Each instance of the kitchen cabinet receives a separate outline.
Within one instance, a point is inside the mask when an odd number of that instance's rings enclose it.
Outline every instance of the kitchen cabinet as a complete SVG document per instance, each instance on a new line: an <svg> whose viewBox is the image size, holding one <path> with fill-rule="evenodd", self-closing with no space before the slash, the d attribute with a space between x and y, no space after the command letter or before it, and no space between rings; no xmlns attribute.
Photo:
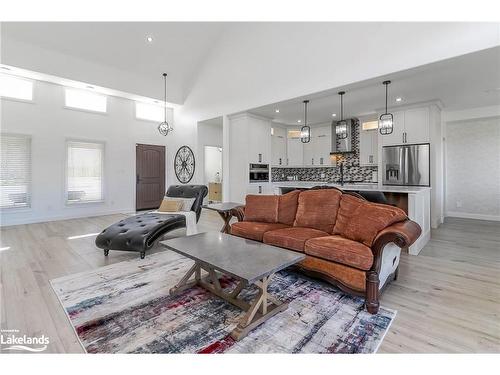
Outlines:
<svg viewBox="0 0 500 375"><path fill-rule="evenodd" d="M273 133L271 136L271 155L272 153L271 161L272 166L285 166L287 157L287 146L286 129L279 127L273 127Z"/></svg>
<svg viewBox="0 0 500 375"><path fill-rule="evenodd" d="M368 130L362 130L360 126L360 140L359 161L361 166L378 166L378 129Z"/></svg>
<svg viewBox="0 0 500 375"><path fill-rule="evenodd" d="M331 166L330 151L331 153L331 125L321 126L313 129L313 142L312 140L313 153L312 157L314 160L314 165L321 166Z"/></svg>
<svg viewBox="0 0 500 375"><path fill-rule="evenodd" d="M428 143L430 138L429 115L429 107L424 107L422 108L415 108L405 111L405 132L404 143L412 144L421 143Z"/></svg>
<svg viewBox="0 0 500 375"><path fill-rule="evenodd" d="M386 146L421 143L428 143L430 140L430 110L428 106L424 107L413 108L402 111L393 112L394 120L394 124L393 133L386 135L379 135L379 139L382 146Z"/></svg>
<svg viewBox="0 0 500 375"><path fill-rule="evenodd" d="M248 127L247 131L248 153L249 163L260 163L271 164L271 124L269 120L264 119L254 116L247 116L247 123Z"/></svg>
<svg viewBox="0 0 500 375"><path fill-rule="evenodd" d="M289 130L287 136L287 161L286 165L291 166L303 166L303 144L299 136L296 136L294 132Z"/></svg>
<svg viewBox="0 0 500 375"><path fill-rule="evenodd" d="M403 139L405 131L404 129L405 115L404 111L400 111L396 112L392 112L393 116L393 133L386 135L381 135L377 130L379 141L382 146L397 145L403 144Z"/></svg>
<svg viewBox="0 0 500 375"><path fill-rule="evenodd" d="M270 195L274 194L274 189L272 184L270 183L255 183L251 184L248 184L246 191L246 194L259 195L257 194Z"/></svg>

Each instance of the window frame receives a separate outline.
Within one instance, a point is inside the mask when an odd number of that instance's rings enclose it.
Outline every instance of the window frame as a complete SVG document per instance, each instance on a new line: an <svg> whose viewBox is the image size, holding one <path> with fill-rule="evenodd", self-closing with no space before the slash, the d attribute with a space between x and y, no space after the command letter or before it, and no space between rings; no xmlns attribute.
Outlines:
<svg viewBox="0 0 500 375"><path fill-rule="evenodd" d="M5 100L17 102L34 104L35 102L35 87L38 81L31 79L1 72L0 74L13 77L20 80L31 82L32 85L31 90L31 100L22 98L19 98L7 96L1 96L0 94L0 100Z"/></svg>
<svg viewBox="0 0 500 375"><path fill-rule="evenodd" d="M108 115L108 95L103 94L95 92L88 90L67 86L63 86L63 108L65 109L77 111L94 114L104 115ZM101 111L84 108L71 106L67 105L67 90L86 92L98 96L105 97L105 111Z"/></svg>
<svg viewBox="0 0 500 375"><path fill-rule="evenodd" d="M96 204L102 204L106 202L105 166L106 152L106 142L102 140L89 139L75 138L66 138L65 142L64 175L64 180L63 201L66 208L78 206L84 206ZM68 183L69 175L68 171L69 153L69 145L72 143L91 143L103 145L102 146L101 181L101 192L102 198L98 200L74 201L68 201Z"/></svg>
<svg viewBox="0 0 500 375"><path fill-rule="evenodd" d="M33 185L33 154L32 139L33 139L31 134L16 133L4 132L0 132L1 137L9 136L27 139L29 142L29 160L28 164L29 168L29 179L27 191L29 196L27 205L23 206L17 206L13 205L4 207L0 205L0 211L7 213L8 212L27 212L32 211Z"/></svg>

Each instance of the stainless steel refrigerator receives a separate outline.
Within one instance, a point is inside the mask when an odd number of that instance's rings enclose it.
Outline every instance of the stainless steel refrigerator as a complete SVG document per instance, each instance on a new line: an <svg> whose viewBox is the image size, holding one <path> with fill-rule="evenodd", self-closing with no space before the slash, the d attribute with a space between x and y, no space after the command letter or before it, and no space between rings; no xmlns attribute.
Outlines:
<svg viewBox="0 0 500 375"><path fill-rule="evenodd" d="M382 179L384 185L422 186L430 186L430 144L425 144L404 145L396 146L384 146L382 150Z"/></svg>

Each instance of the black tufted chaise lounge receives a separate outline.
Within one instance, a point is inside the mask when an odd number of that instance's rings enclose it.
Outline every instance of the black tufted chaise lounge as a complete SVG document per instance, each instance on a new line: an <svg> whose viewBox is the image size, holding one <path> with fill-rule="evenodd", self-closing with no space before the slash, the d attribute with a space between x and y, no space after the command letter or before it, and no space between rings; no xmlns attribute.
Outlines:
<svg viewBox="0 0 500 375"><path fill-rule="evenodd" d="M171 214L145 213L124 219L110 226L102 231L96 238L95 242L96 246L104 250L104 255L107 256L110 250L135 251L140 253L141 260L143 259L147 250L151 249L160 238L165 234L176 229L186 227L186 219L185 215ZM196 222L200 217L203 200L209 191L205 185L173 185L168 188L166 195L168 197L191 198L196 198L191 209L196 213Z"/></svg>

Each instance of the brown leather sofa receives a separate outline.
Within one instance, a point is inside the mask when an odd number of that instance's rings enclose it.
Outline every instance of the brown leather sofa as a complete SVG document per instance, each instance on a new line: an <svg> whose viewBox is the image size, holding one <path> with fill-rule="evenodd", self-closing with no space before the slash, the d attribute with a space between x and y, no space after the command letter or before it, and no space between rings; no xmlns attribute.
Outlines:
<svg viewBox="0 0 500 375"><path fill-rule="evenodd" d="M356 295L364 296L367 310L373 314L378 313L380 293L387 284L397 277L401 249L410 246L421 234L420 225L408 219L404 211L396 207L368 202L362 197L354 193L347 193L335 188L302 191L293 191L283 195L247 195L245 205L232 211L239 221L232 224L230 234L305 253L306 257L297 267L309 275L327 280L344 291Z"/></svg>

